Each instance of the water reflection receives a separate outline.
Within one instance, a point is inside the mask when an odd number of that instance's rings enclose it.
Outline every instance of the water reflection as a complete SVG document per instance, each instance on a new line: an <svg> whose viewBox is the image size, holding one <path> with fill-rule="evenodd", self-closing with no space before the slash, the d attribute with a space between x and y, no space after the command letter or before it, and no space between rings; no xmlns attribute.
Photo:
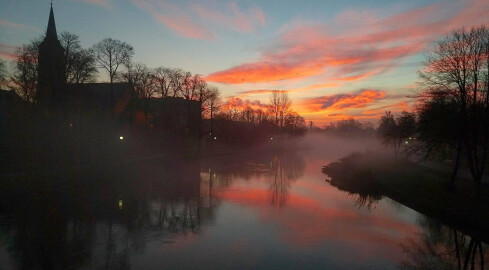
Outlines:
<svg viewBox="0 0 489 270"><path fill-rule="evenodd" d="M406 239L400 243L404 253L407 255L400 265L400 269L485 269L485 264L489 257L486 244L479 239L461 231L445 225L438 220L420 214L418 224L421 229L414 237ZM382 198L381 193L376 190L373 177L371 172L363 168L356 167L349 161L355 157L356 153L323 167L322 172L327 174L329 177L326 181L333 186L354 196L355 205L369 210L379 202Z"/></svg>
<svg viewBox="0 0 489 270"><path fill-rule="evenodd" d="M477 269L485 269L485 263L489 258L489 253L487 249L487 245L476 238L467 235L457 230L444 225L435 219L425 217L421 219L420 224L423 229L415 239L408 239L402 245L404 252L408 255L408 259L403 262L401 266L404 269Z"/></svg>
<svg viewBox="0 0 489 270"><path fill-rule="evenodd" d="M336 162L331 163L323 167L322 172L329 176L326 180L327 182L341 190L346 192L355 198L355 204L359 207L363 207L369 210L373 208L380 199L382 199L382 195L378 189L372 172L368 169L358 167L351 161L357 158L361 154L356 153L343 158Z"/></svg>
<svg viewBox="0 0 489 270"><path fill-rule="evenodd" d="M207 197L212 193L201 193L200 164L194 161L176 162L167 160L160 164L149 164L112 168L70 175L69 177L30 177L4 182L1 191L2 216L6 223L1 228L1 239L5 246L15 269L76 269L82 266L101 269L130 269L129 256L130 252L143 253L147 241L159 241L163 243L171 243L176 234L199 234L202 225L213 219L214 206Z"/></svg>
<svg viewBox="0 0 489 270"><path fill-rule="evenodd" d="M234 184L235 179L244 179L248 181L257 177L269 178L269 198L272 205L285 206L291 182L303 174L304 162L296 155L267 153L263 155L249 156L238 156L210 159L203 162L196 160L175 160L169 159L140 164L104 168L76 173L66 176L32 176L4 181L0 190L0 242L0 257L11 264L7 269L131 269L131 256L145 253L148 243L170 244L198 235L214 222L217 208L220 204L222 192Z"/></svg>
<svg viewBox="0 0 489 270"><path fill-rule="evenodd" d="M187 160L175 157L75 173L56 177L34 176L2 182L0 190L0 264L3 269L162 269L301 269L308 268L337 269L394 269L402 261L405 268L425 267L420 258L439 262L418 251L423 250L429 252L439 243L423 246L427 241L418 233L428 228L429 236L437 240L432 223L417 225L417 213L400 205L392 206L376 193L363 193L364 186L351 191L357 206L353 205L351 197L324 183L324 175L319 171L325 161L313 159L301 153L277 152L248 155L226 155L203 160ZM474 264L480 264L478 243L474 240L470 249L471 239L457 231L462 270L468 254L475 254ZM401 242L406 250L406 256L402 253ZM486 246L481 243L482 250L485 255ZM471 268L471 256L466 267Z"/></svg>
<svg viewBox="0 0 489 270"><path fill-rule="evenodd" d="M304 174L304 169L305 165L302 159L296 155L281 153L282 154L277 154L272 158L270 174L270 185L269 189L270 195L270 204L276 206L282 207L286 205L287 199L289 194L289 190L291 185L291 181L296 180Z"/></svg>

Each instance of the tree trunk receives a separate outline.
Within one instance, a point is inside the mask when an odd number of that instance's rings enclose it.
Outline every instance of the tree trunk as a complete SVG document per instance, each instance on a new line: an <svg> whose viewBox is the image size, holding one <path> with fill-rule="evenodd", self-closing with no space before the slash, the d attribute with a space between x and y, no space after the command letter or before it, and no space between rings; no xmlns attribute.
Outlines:
<svg viewBox="0 0 489 270"><path fill-rule="evenodd" d="M451 176L449 186L450 189L453 190L455 186L455 182L457 177L460 160L462 146L462 142L461 139L458 143L456 151L456 155L455 162Z"/></svg>

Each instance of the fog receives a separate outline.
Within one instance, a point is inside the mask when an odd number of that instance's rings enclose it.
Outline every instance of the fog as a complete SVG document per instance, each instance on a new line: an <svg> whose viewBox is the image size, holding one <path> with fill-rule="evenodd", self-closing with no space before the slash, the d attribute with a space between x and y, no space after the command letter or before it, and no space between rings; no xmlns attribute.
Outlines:
<svg viewBox="0 0 489 270"><path fill-rule="evenodd" d="M324 159L327 163L336 161L341 158L349 155L353 153L360 153L369 152L373 153L372 157L379 160L392 157L394 156L394 151L388 145L382 144L382 141L375 137L366 138L354 137L341 137L333 135L327 135L320 133L307 133L302 139L303 146L311 151L309 154L312 158Z"/></svg>

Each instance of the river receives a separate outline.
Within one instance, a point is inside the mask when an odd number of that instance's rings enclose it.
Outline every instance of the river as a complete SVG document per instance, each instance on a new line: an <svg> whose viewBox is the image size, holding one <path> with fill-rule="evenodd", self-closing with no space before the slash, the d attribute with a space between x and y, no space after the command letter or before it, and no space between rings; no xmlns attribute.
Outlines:
<svg viewBox="0 0 489 270"><path fill-rule="evenodd" d="M465 262L464 252L473 239L390 199L370 200L338 190L325 181L327 177L321 171L322 167L354 151L363 151L371 147L379 147L375 143L360 141L346 143L314 137L309 150L239 153L192 160L166 158L107 168L103 173L92 171L50 178L33 176L9 182L3 189L0 222L0 269L398 269L402 267L413 269L428 265L441 266L446 270ZM487 246L480 243L480 250L487 262Z"/></svg>

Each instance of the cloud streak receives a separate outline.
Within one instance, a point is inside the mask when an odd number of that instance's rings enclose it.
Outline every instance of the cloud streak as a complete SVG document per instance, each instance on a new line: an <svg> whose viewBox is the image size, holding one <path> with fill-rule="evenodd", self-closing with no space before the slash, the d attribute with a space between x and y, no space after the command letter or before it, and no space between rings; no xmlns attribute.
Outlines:
<svg viewBox="0 0 489 270"><path fill-rule="evenodd" d="M261 10L255 7L251 7L247 12L243 12L235 2L224 4L224 11L220 11L216 6L211 6L209 9L209 3L204 4L194 4L190 9L198 16L202 19L227 27L230 29L243 33L252 33L257 26L265 24L265 15Z"/></svg>
<svg viewBox="0 0 489 270"><path fill-rule="evenodd" d="M21 24L12 22L4 19L0 19L0 26L10 28L17 29L21 29L34 31L39 33L43 32L38 28L30 25Z"/></svg>
<svg viewBox="0 0 489 270"><path fill-rule="evenodd" d="M354 94L340 94L327 96L323 96L315 98L309 99L304 100L303 103L308 110L312 112L325 111L341 111L351 109L355 109L364 108L381 99L384 99L386 96L385 92L381 91L373 90L365 90Z"/></svg>
<svg viewBox="0 0 489 270"><path fill-rule="evenodd" d="M231 3L224 5L217 5L217 3L209 1L201 2L198 4L175 4L163 1L151 0L131 0L136 7L147 12L158 22L173 30L177 34L185 38L205 40L214 40L216 36L209 26L215 26L222 27L242 33L250 33L254 31L256 27L265 24L265 14L259 9L251 6L247 11L243 11L236 3Z"/></svg>
<svg viewBox="0 0 489 270"><path fill-rule="evenodd" d="M386 18L376 18L369 14L367 19L363 20L356 28L346 29L338 33L328 30L338 28L325 24L300 23L285 29L281 36L269 46L261 50L261 56L257 61L245 63L224 70L209 74L206 80L228 84L259 83L288 80L326 74L334 78L341 74L345 74L352 80L357 80L378 74L396 66L400 60L417 54L424 51L430 43L446 34L460 25L474 25L484 22L484 14L489 13L489 6L482 0L462 2L454 2L429 5L397 14ZM374 73L370 73L371 70L378 70Z"/></svg>
<svg viewBox="0 0 489 270"><path fill-rule="evenodd" d="M10 45L3 43L0 42L0 58L2 58L10 61L16 59L16 55L15 52L18 48L18 47Z"/></svg>
<svg viewBox="0 0 489 270"><path fill-rule="evenodd" d="M139 8L147 12L158 22L166 26L174 31L180 36L193 39L211 40L215 38L214 34L206 27L195 22L192 19L187 12L176 5L169 3L153 0L132 0L132 3Z"/></svg>
<svg viewBox="0 0 489 270"><path fill-rule="evenodd" d="M114 6L113 5L112 0L74 0L78 2L83 2L87 4L95 5L101 7L103 7L110 10L111 8L112 10Z"/></svg>
<svg viewBox="0 0 489 270"><path fill-rule="evenodd" d="M255 100L243 99L239 97L231 97L226 100L226 102L221 106L222 110L222 111L241 110L245 109L245 108L249 107L255 110L260 110L265 111L269 108L267 104L260 103L262 102L258 100Z"/></svg>

